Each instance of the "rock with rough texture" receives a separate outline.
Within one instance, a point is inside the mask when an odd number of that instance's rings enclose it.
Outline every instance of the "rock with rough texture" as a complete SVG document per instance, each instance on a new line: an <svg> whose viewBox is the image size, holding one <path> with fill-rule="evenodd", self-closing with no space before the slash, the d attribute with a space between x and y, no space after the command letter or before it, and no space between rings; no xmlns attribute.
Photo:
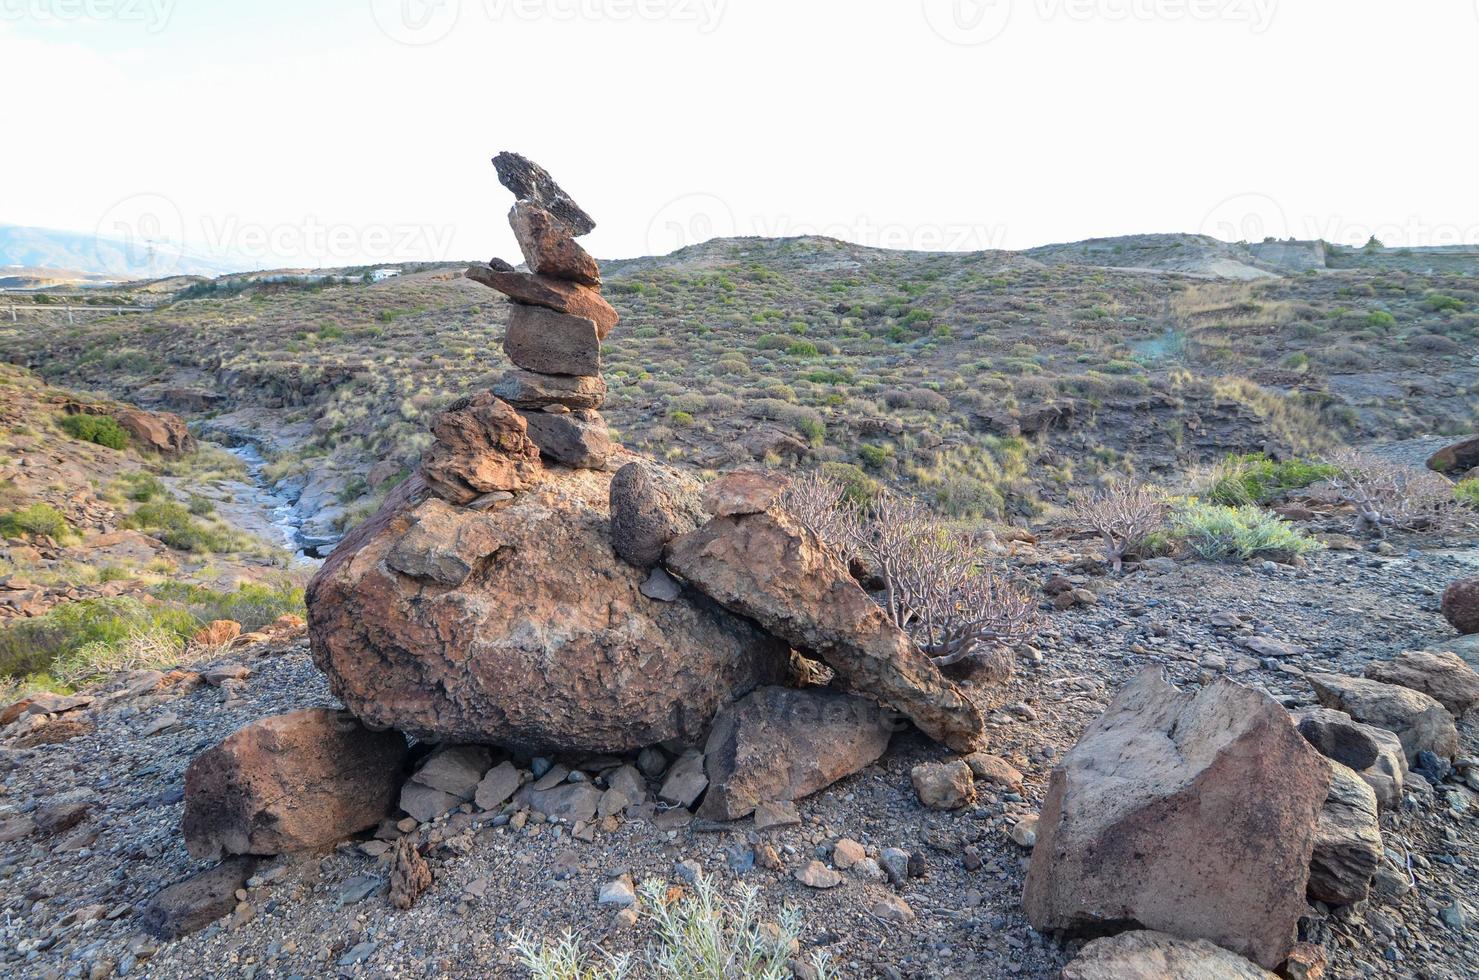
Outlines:
<svg viewBox="0 0 1479 980"><path fill-rule="evenodd" d="M410 527L385 557L388 568L413 578L425 579L450 587L460 586L476 570L493 557L505 544L497 522L492 518L475 512L469 513L437 497L430 497L415 506L409 513Z"/></svg>
<svg viewBox="0 0 1479 980"><path fill-rule="evenodd" d="M1132 922L1185 939L1205 938L1271 969L1281 962L1296 941L1298 920L1303 913L1316 823L1330 784L1324 759L1298 734L1284 709L1263 693L1222 678L1193 694L1176 690L1152 667L1127 684L1051 774L1038 826L1038 839L1026 880L1023 904L1033 928L1091 934Z"/></svg>
<svg viewBox="0 0 1479 980"><path fill-rule="evenodd" d="M750 814L761 801L799 800L873 763L884 753L896 722L872 701L823 688L795 689L770 686L758 689L719 713L706 743L704 757L709 789L697 814L703 819L734 820Z"/></svg>
<svg viewBox="0 0 1479 980"><path fill-rule="evenodd" d="M1428 468L1439 472L1453 474L1463 474L1479 466L1479 435L1473 435L1442 448L1430 456L1426 463Z"/></svg>
<svg viewBox="0 0 1479 980"><path fill-rule="evenodd" d="M1446 587L1441 599L1441 612L1450 624L1461 634L1466 635L1479 634L1479 577L1455 580Z"/></svg>
<svg viewBox="0 0 1479 980"><path fill-rule="evenodd" d="M705 791L708 785L703 753L689 752L677 759L668 769L658 794L659 798L665 802L683 807L691 807Z"/></svg>
<svg viewBox="0 0 1479 980"><path fill-rule="evenodd" d="M573 230L544 207L532 201L522 200L515 203L509 214L509 221L529 269L534 273L571 281L598 288L601 280L598 264L575 240Z"/></svg>
<svg viewBox="0 0 1479 980"><path fill-rule="evenodd" d="M456 795L410 780L405 783L401 790L399 798L399 808L420 823L428 823L466 802Z"/></svg>
<svg viewBox="0 0 1479 980"><path fill-rule="evenodd" d="M1265 970L1241 956L1205 940L1185 940L1157 931L1136 930L1096 939L1084 946L1077 957L1063 969L1062 980L1277 980L1276 975Z"/></svg>
<svg viewBox="0 0 1479 980"><path fill-rule="evenodd" d="M194 758L186 771L183 830L187 848L194 857L214 859L224 854L268 855L320 848L378 823L393 808L407 750L405 739L396 731L369 731L345 713L327 709L305 709L251 723Z"/></svg>
<svg viewBox="0 0 1479 980"><path fill-rule="evenodd" d="M972 771L964 761L955 760L948 762L919 764L910 770L912 784L921 803L927 807L939 810L951 810L973 805L976 797Z"/></svg>
<svg viewBox="0 0 1479 980"><path fill-rule="evenodd" d="M810 531L777 507L763 512L713 518L701 528L671 541L666 550L666 567L731 610L759 622L763 628L833 668L839 686L903 712L922 732L958 751L972 752L982 737L983 722L979 709L950 682L859 586L844 563Z"/></svg>
<svg viewBox="0 0 1479 980"><path fill-rule="evenodd" d="M610 456L612 445L606 423L600 414L591 410L575 410L558 414L543 412L524 412L529 436L548 460L575 468L599 469L605 466Z"/></svg>
<svg viewBox="0 0 1479 980"><path fill-rule="evenodd" d="M730 517L764 512L774 504L785 488L787 480L767 472L740 471L726 474L711 482L704 488L702 500L705 512L714 517Z"/></svg>
<svg viewBox="0 0 1479 980"><path fill-rule="evenodd" d="M1428 695L1403 687L1369 679L1333 674L1308 674L1307 679L1321 705L1345 712L1356 720L1393 732L1400 740L1409 765L1414 763L1419 752L1428 751L1452 761L1459 753L1459 741L1453 718L1444 707Z"/></svg>
<svg viewBox="0 0 1479 980"><path fill-rule="evenodd" d="M1354 771L1372 788L1379 808L1388 809L1400 806L1403 787L1408 772L1402 745L1392 732L1356 721L1342 711L1316 707L1300 711L1294 717L1297 729L1322 755Z"/></svg>
<svg viewBox="0 0 1479 980"><path fill-rule="evenodd" d="M505 294L515 301L515 314L521 306L529 306L592 321L598 340L604 340L618 321L618 314L598 291L587 286L555 278L516 271L502 263L505 268L496 268L492 265L470 267L466 272L467 278ZM595 372L567 370L552 373L582 374ZM536 366L515 361L532 370L542 370Z"/></svg>
<svg viewBox="0 0 1479 980"><path fill-rule="evenodd" d="M971 770L974 777L983 781L1011 792L1021 793L1023 786L1023 776L1018 770L1004 759L984 752L977 752L967 756L964 760Z"/></svg>
<svg viewBox="0 0 1479 980"><path fill-rule="evenodd" d="M231 857L212 867L166 887L153 896L140 916L140 924L144 931L158 939L171 941L204 928L232 911L237 903L236 893L254 873L260 860L249 856Z"/></svg>
<svg viewBox="0 0 1479 980"><path fill-rule="evenodd" d="M511 762L505 761L487 772L475 789L474 802L479 809L485 811L492 810L502 805L519 789L522 779L520 772Z"/></svg>
<svg viewBox="0 0 1479 980"><path fill-rule="evenodd" d="M1370 786L1351 769L1331 759L1325 759L1331 771L1330 787L1317 823L1308 887L1308 897L1334 905L1352 904L1367 899L1371 880L1382 860L1382 841L1378 821L1376 797Z"/></svg>
<svg viewBox="0 0 1479 980"><path fill-rule="evenodd" d="M129 435L131 446L159 453L164 456L178 456L195 452L198 443L189 431L185 420L178 415L167 412L149 412L130 407L120 407L112 413L115 420Z"/></svg>
<svg viewBox="0 0 1479 980"><path fill-rule="evenodd" d="M411 908L419 896L431 886L433 878L429 865L417 849L414 836L408 835L400 838L395 843L391 861L389 899L394 908L404 910Z"/></svg>
<svg viewBox="0 0 1479 980"><path fill-rule="evenodd" d="M422 763L412 777L414 782L451 795L463 801L472 800L484 775L491 766L491 752L483 745L447 745L438 747Z"/></svg>
<svg viewBox="0 0 1479 980"><path fill-rule="evenodd" d="M536 306L514 304L503 342L504 352L515 365L532 372L550 375L575 376L596 376L601 372L600 345L594 322L585 317L568 315Z"/></svg>
<svg viewBox="0 0 1479 980"><path fill-rule="evenodd" d="M531 202L539 205L565 224L576 237L586 234L595 228L595 221L578 206L542 167L520 154L502 150L492 161L501 183L513 193L518 200Z"/></svg>
<svg viewBox="0 0 1479 980"><path fill-rule="evenodd" d="M784 678L790 656L785 645L697 595L659 604L639 593L646 574L618 560L609 545L609 473L589 470L547 471L542 483L490 512L457 511L458 521L491 520L503 546L457 587L400 573L385 561L409 531L419 500L415 494L393 496L382 510L348 534L314 577L306 594L313 657L343 703L365 721L433 741L493 744L530 752L627 752L675 738L692 744L703 738L717 709L754 688Z"/></svg>
<svg viewBox="0 0 1479 980"><path fill-rule="evenodd" d="M420 474L426 485L437 495L456 504L466 504L491 491L517 491L527 489L536 481L539 471L539 448L528 437L524 420L512 407L488 391L456 401L432 422L433 443L422 456Z"/></svg>
<svg viewBox="0 0 1479 980"><path fill-rule="evenodd" d="M700 502L700 487L697 482L673 469L648 460L638 460L623 465L615 474L610 485L611 545L623 560L639 568L653 568L661 559L664 547L673 538L693 530L705 519Z"/></svg>
<svg viewBox="0 0 1479 980"><path fill-rule="evenodd" d="M531 809L544 813L548 818L572 824L579 822L589 822L594 818L604 792L589 782L565 783L546 789L533 789L533 783L520 790L519 797L529 805Z"/></svg>
<svg viewBox="0 0 1479 980"><path fill-rule="evenodd" d="M1390 661L1370 664L1365 671L1368 678L1422 692L1440 703L1454 716L1460 716L1479 703L1479 674L1457 655L1450 652L1418 651L1405 651Z"/></svg>
<svg viewBox="0 0 1479 980"><path fill-rule="evenodd" d="M601 376L550 375L513 368L491 389L494 394L516 408L538 410L551 405L563 405L570 408L597 409L603 404L607 393L607 385Z"/></svg>
<svg viewBox="0 0 1479 980"><path fill-rule="evenodd" d="M819 861L812 860L796 870L793 874L794 878L805 886L816 889L828 889L836 887L842 883L842 876Z"/></svg>

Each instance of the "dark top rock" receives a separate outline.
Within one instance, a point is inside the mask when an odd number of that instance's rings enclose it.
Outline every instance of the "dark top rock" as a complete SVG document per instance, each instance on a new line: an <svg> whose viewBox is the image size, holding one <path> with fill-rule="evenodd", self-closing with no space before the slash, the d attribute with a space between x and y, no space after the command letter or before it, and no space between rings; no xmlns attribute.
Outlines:
<svg viewBox="0 0 1479 980"><path fill-rule="evenodd" d="M501 183L513 193L517 199L535 202L565 223L576 236L587 234L595 228L595 221L569 197L544 168L515 152L503 151L492 159Z"/></svg>

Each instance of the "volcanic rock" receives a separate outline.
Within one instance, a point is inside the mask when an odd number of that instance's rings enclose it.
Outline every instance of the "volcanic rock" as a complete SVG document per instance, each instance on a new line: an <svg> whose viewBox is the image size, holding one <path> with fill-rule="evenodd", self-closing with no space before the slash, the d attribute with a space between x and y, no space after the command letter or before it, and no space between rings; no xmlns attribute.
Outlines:
<svg viewBox="0 0 1479 980"><path fill-rule="evenodd" d="M1321 756L1296 732L1285 710L1265 694L1222 678L1193 694L1175 690L1151 667L1125 686L1051 775L1039 823L1039 835L1024 890L1023 906L1034 929L1094 934L1130 922L1186 939L1206 938L1272 969L1285 957L1297 938L1297 923L1303 913L1316 824L1331 778Z"/></svg>
<svg viewBox="0 0 1479 980"><path fill-rule="evenodd" d="M974 804L976 797L972 771L964 761L955 760L941 763L924 763L913 767L910 772L912 784L921 803L927 807L939 810L953 810Z"/></svg>
<svg viewBox="0 0 1479 980"><path fill-rule="evenodd" d="M895 720L870 700L824 689L794 689L771 686L760 688L718 713L705 747L705 766L709 787L697 815L704 819L733 820L750 814L761 801L799 800L876 761L887 747Z"/></svg>
<svg viewBox="0 0 1479 980"><path fill-rule="evenodd" d="M492 160L501 183L513 193L518 200L531 202L539 205L561 221L578 237L588 233L595 228L595 221L579 207L542 167L518 153L503 150Z"/></svg>
<svg viewBox="0 0 1479 980"><path fill-rule="evenodd" d="M756 621L767 630L834 669L839 687L876 700L903 713L926 734L958 751L971 752L981 739L983 721L979 711L895 625L854 580L845 564L812 533L778 507L763 512L714 518L699 529L671 541L666 550L666 567L731 610Z"/></svg>
<svg viewBox="0 0 1479 980"><path fill-rule="evenodd" d="M422 456L420 476L434 493L454 503L465 504L488 492L524 490L533 484L539 471L539 448L528 438L524 419L510 406L487 391L453 403L434 420L431 430L435 440Z"/></svg>
<svg viewBox="0 0 1479 980"><path fill-rule="evenodd" d="M1161 932L1136 930L1094 940L1083 947L1078 956L1063 969L1062 980L1215 980L1277 980L1276 975L1221 947L1205 940L1187 941Z"/></svg>
<svg viewBox="0 0 1479 980"><path fill-rule="evenodd" d="M1373 789L1379 808L1388 809L1399 806L1407 771L1403 748L1397 737L1390 731L1358 722L1343 712L1327 708L1314 707L1300 711L1293 717L1298 730L1322 755L1356 772Z"/></svg>
<svg viewBox="0 0 1479 980"><path fill-rule="evenodd" d="M699 502L700 488L697 482L673 469L648 460L637 460L624 465L615 473L610 486L611 544L621 559L639 568L650 568L657 564L667 543L677 536L694 530L705 519Z"/></svg>
<svg viewBox="0 0 1479 980"><path fill-rule="evenodd" d="M385 560L412 528L419 496L401 494L345 538L311 581L307 597L313 656L343 703L369 724L399 729L424 740L491 744L539 752L627 752L675 738L691 743L703 738L715 713L726 703L785 675L789 657L786 646L697 595L661 604L640 595L645 573L616 559L609 542L610 473L590 470L550 471L538 486L490 512L452 511L453 522L490 521L503 546L462 583L453 586L400 573Z"/></svg>
<svg viewBox="0 0 1479 980"><path fill-rule="evenodd" d="M147 412L133 407L121 407L112 411L113 418L129 435L133 446L168 456L184 455L195 451L198 446L184 419L175 414L166 412Z"/></svg>
<svg viewBox="0 0 1479 980"><path fill-rule="evenodd" d="M1441 604L1441 612L1448 621L1459 633L1464 635L1479 634L1479 577L1456 580L1449 584L1442 595Z"/></svg>
<svg viewBox="0 0 1479 980"><path fill-rule="evenodd" d="M188 851L197 858L219 858L223 853L267 855L311 849L331 844L378 823L393 807L407 749L405 739L395 731L370 731L343 712L326 709L304 709L251 723L193 759L186 771L183 831Z"/></svg>
<svg viewBox="0 0 1479 980"><path fill-rule="evenodd" d="M161 940L173 940L204 928L232 911L237 903L236 893L254 873L260 859L247 856L231 857L212 867L166 887L154 895L140 917L140 926L149 934Z"/></svg>
<svg viewBox="0 0 1479 980"><path fill-rule="evenodd" d="M703 504L706 512L713 517L726 517L760 513L770 508L785 488L786 480L769 473L742 471L726 474L707 485L703 492Z"/></svg>
<svg viewBox="0 0 1479 980"><path fill-rule="evenodd" d="M555 462L576 468L599 469L605 466L610 455L612 445L606 423L598 412L583 409L557 414L542 412L523 412L529 437L540 449L544 456Z"/></svg>
<svg viewBox="0 0 1479 980"><path fill-rule="evenodd" d="M433 882L432 873L426 861L418 851L413 836L407 835L396 840L391 861L389 897L392 907L403 910L411 908L417 899Z"/></svg>
<svg viewBox="0 0 1479 980"><path fill-rule="evenodd" d="M1452 717L1442 705L1426 694L1403 687L1369 679L1333 674L1310 674L1306 676L1320 704L1344 712L1359 721L1393 732L1400 740L1409 765L1414 763L1419 752L1429 751L1450 761L1459 753L1458 734Z"/></svg>
<svg viewBox="0 0 1479 980"><path fill-rule="evenodd" d="M531 201L517 201L509 215L509 221L528 266L531 272L595 287L602 283L597 262L574 240L573 230L543 207Z"/></svg>
<svg viewBox="0 0 1479 980"><path fill-rule="evenodd" d="M606 382L598 375L549 375L515 368L506 373L491 389L492 393L517 408L536 410L552 405L562 405L572 408L596 409L603 405L607 392Z"/></svg>
<svg viewBox="0 0 1479 980"><path fill-rule="evenodd" d="M1421 651L1400 652L1392 661L1369 664L1365 672L1368 678L1422 692L1437 701L1456 717L1461 716L1479 702L1479 674L1457 655L1451 652Z"/></svg>
<svg viewBox="0 0 1479 980"><path fill-rule="evenodd" d="M1429 457L1426 464L1429 469L1444 473L1462 474L1479 466L1479 435L1474 435L1449 445L1439 450Z"/></svg>
<svg viewBox="0 0 1479 980"><path fill-rule="evenodd" d="M457 587L506 545L494 518L478 513L469 513L437 497L429 497L409 511L410 527L386 556L386 562L391 569L414 578L427 579L446 586Z"/></svg>
<svg viewBox="0 0 1479 980"><path fill-rule="evenodd" d="M594 324L589 318L564 314L536 306L516 304L513 308L504 340L504 351L515 364L530 371L550 375L596 376L601 370L600 347Z"/></svg>
<svg viewBox="0 0 1479 980"><path fill-rule="evenodd" d="M546 276L496 268L490 265L469 267L465 274L467 278L505 294L515 301L515 314L519 305L527 305L593 321L598 340L604 340L620 317L598 291L587 286ZM580 371L548 372L551 373L595 373ZM540 369L527 364L520 364L535 371Z"/></svg>
<svg viewBox="0 0 1479 980"><path fill-rule="evenodd" d="M1365 900L1368 895L1370 883L1382 859L1382 840L1379 829L1376 798L1370 786L1351 769L1333 760L1325 759L1331 771L1330 787L1316 826L1308 889L1309 898L1335 905L1343 905Z"/></svg>

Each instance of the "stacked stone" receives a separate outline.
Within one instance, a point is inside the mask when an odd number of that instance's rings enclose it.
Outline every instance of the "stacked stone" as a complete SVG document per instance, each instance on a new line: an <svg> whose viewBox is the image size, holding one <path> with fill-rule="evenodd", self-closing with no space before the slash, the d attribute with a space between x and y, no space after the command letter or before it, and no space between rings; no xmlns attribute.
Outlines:
<svg viewBox="0 0 1479 980"><path fill-rule="evenodd" d="M576 468L603 469L611 451L607 426L598 411L607 393L601 374L600 344L615 325L619 316L600 294L600 272L594 259L574 240L594 229L594 221L572 201L544 169L518 154L504 151L493 159L500 180L517 198L508 217L529 270L522 273L500 259L467 270L467 277L509 296L513 303L503 349L515 366L492 390L497 397L510 404L527 423L527 435L547 459Z"/></svg>

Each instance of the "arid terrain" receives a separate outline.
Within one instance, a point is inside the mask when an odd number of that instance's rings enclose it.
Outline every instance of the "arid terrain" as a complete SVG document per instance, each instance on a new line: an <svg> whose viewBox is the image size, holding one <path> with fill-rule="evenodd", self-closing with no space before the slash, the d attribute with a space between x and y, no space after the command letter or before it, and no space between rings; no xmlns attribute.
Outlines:
<svg viewBox="0 0 1479 980"><path fill-rule="evenodd" d="M621 321L598 346L612 448L567 470L545 445L460 501L425 476L452 418L504 374L511 305L456 266L413 267L377 283L353 269L88 289L147 312L68 316L24 308L0 330L0 705L21 705L0 726L0 971L23 977L531 976L520 939L637 954L654 944L653 905L623 901L620 888L657 880L659 898L751 885L764 936L797 918L784 976L1059 977L1095 930L1034 929L1022 898L1041 814L1071 793L1049 779L1120 693L1152 666L1187 693L1249 687L1279 715L1332 704L1311 675L1367 676L1406 651L1451 651L1452 672L1479 666L1479 637L1459 633L1445 588L1479 575L1478 484L1470 463L1438 478L1426 460L1479 429L1479 261L1462 252L1327 248L1321 243L1229 244L1168 234L972 254L889 252L819 238L714 240L667 256L600 263L599 285ZM763 629L798 650L863 643L820 608L774 610L743 569L705 567L699 537L773 521L861 594L877 571L830 556L823 532L776 516L775 494L742 484L658 545L662 563L579 549L615 518L618 467L650 459L652 479L731 488L717 475L758 471L777 484L817 470L854 501L887 492L924 503L1029 599L1034 621L1002 661L944 666L942 682L985 727L973 751L951 749L916 730L940 719L906 707L886 750L793 804L721 822L672 785L693 747L673 737L618 752L494 751L471 769L480 788L505 764L519 774L501 799L432 787L429 736L416 739L411 786L452 794L445 809L411 816L411 796L384 820L319 849L227 858L214 890L161 911L160 891L216 864L186 849L186 767L235 731L271 715L362 700L450 730L505 677L461 690L460 661L426 667L426 698L405 691L403 656L468 608L479 630L523 611L521 594L483 609L476 594L519 556L544 563L527 588L546 625L598 633L647 596L682 639ZM1436 695L1458 750L1396 753L1406 778L1350 845L1358 900L1301 902L1297 937L1326 962L1294 977L1468 977L1479 960L1479 711ZM1084 504L1089 491L1132 484L1156 492L1157 513L1115 574ZM1439 488L1441 517L1366 526L1347 477L1358 466ZM531 716L621 706L619 651L570 693L531 688ZM537 794L618 791L624 806L565 820ZM932 763L966 773L954 801L923 784ZM560 530L548 556L519 534L542 518ZM163 442L68 419L132 419ZM395 590L370 580L362 554L396 566ZM321 560L358 527L309 592L310 642L302 591ZM348 624L364 648L326 644L326 625ZM1245 791L1283 818L1281 786ZM675 656L644 634L654 677ZM846 677L851 660L788 666ZM469 559L465 541L479 534L498 540ZM589 626L582 604L600 600L602 625ZM419 859L431 879L408 887Z"/></svg>

